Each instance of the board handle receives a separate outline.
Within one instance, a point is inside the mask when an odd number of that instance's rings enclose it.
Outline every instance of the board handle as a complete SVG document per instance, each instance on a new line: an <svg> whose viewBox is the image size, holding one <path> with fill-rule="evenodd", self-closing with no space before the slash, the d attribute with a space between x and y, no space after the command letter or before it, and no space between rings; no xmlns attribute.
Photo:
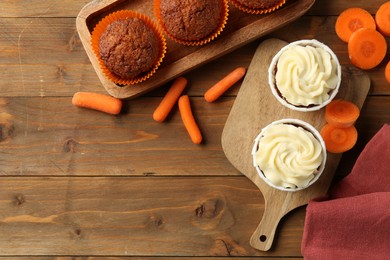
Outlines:
<svg viewBox="0 0 390 260"><path fill-rule="evenodd" d="M268 251L272 246L276 230L279 223L284 214L280 208L274 207L268 207L265 204L265 208L262 219L252 236L250 240L250 245L254 248L263 251Z"/></svg>

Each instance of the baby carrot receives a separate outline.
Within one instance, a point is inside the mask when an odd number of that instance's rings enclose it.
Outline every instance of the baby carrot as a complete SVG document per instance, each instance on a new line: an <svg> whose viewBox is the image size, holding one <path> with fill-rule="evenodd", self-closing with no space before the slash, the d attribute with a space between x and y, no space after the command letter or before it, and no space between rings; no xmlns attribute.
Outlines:
<svg viewBox="0 0 390 260"><path fill-rule="evenodd" d="M360 111L358 107L353 103L345 100L338 99L334 100L327 105L325 109L325 119L328 123L333 125L339 128L346 128L352 126L360 115Z"/></svg>
<svg viewBox="0 0 390 260"><path fill-rule="evenodd" d="M381 63L385 56L387 51L387 43L383 35L377 31L373 29L365 28L361 28L353 33L350 38L348 44L348 52L351 63L357 67L361 69L371 69L375 67Z"/></svg>
<svg viewBox="0 0 390 260"><path fill-rule="evenodd" d="M219 98L221 95L231 87L245 75L246 71L246 69L242 67L238 67L209 89L208 89L204 95L204 97L208 102L212 102Z"/></svg>
<svg viewBox="0 0 390 260"><path fill-rule="evenodd" d="M389 20L390 14L390 1L389 1L382 4L377 11L375 15L375 19L378 30L380 32L384 35L386 36L390 36L390 18Z"/></svg>
<svg viewBox="0 0 390 260"><path fill-rule="evenodd" d="M346 128L338 128L331 124L326 124L322 129L320 133L324 141L327 151L333 153L342 153L351 149L355 145L357 141L358 135L357 131L354 125Z"/></svg>
<svg viewBox="0 0 390 260"><path fill-rule="evenodd" d="M198 144L202 143L202 136L199 128L195 120L192 112L189 97L186 95L184 95L179 98L178 105L182 120L187 131L193 143Z"/></svg>
<svg viewBox="0 0 390 260"><path fill-rule="evenodd" d="M353 32L361 28L367 28L376 29L376 24L374 19L370 13L364 9L356 7L352 7L343 11L338 17L335 24L335 30L337 35L341 40L345 42L349 42L349 39Z"/></svg>
<svg viewBox="0 0 390 260"><path fill-rule="evenodd" d="M73 96L72 100L72 104L76 106L85 108L92 109L111 114L116 115L120 113L122 106L122 102L121 100L108 95L90 92L76 92Z"/></svg>
<svg viewBox="0 0 390 260"><path fill-rule="evenodd" d="M170 88L162 100L159 105L155 110L153 114L153 119L158 122L163 122L166 118L174 105L180 96L184 89L187 84L187 79L183 77L180 77L175 80Z"/></svg>

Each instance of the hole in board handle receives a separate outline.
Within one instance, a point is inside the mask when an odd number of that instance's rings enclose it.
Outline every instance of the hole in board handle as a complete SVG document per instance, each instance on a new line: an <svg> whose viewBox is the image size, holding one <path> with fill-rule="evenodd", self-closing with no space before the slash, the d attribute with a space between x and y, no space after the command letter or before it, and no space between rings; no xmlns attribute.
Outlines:
<svg viewBox="0 0 390 260"><path fill-rule="evenodd" d="M259 238L261 242L265 242L267 238L265 235L261 235Z"/></svg>

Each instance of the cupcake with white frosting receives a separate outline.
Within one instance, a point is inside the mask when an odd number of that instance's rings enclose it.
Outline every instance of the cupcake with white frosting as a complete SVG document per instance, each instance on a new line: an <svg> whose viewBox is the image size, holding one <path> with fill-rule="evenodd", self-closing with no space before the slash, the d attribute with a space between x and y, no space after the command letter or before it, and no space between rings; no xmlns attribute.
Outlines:
<svg viewBox="0 0 390 260"><path fill-rule="evenodd" d="M337 57L329 47L322 43L316 40L300 40L289 44L282 48L272 59L269 69L269 84L274 95L280 103L291 109L299 111L313 111L318 110L327 105L336 95L340 86L341 80L341 67Z"/></svg>
<svg viewBox="0 0 390 260"><path fill-rule="evenodd" d="M264 128L256 138L252 149L253 163L260 177L270 186L280 190L289 191L297 191L308 187L318 179L323 171L325 166L327 154L324 142L319 132L311 125L303 121L295 119L284 119L274 122Z"/></svg>

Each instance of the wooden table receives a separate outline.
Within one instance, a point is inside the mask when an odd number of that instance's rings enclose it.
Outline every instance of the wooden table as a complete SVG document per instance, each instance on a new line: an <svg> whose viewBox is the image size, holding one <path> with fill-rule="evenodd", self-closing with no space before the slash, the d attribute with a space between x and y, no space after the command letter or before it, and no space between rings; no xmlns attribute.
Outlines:
<svg viewBox="0 0 390 260"><path fill-rule="evenodd" d="M263 213L264 203L261 192L228 162L221 148L221 133L238 91L239 83L229 91L217 103L206 103L203 98L204 91L237 66L248 66L256 47L266 38L274 37L287 41L309 38L315 38L330 46L337 54L343 66L350 66L346 44L339 40L334 31L336 16L347 7L361 6L373 14L383 1L318 0L307 14L293 23L185 75L190 82L186 92L190 96L194 112L205 139L203 145L194 145L187 136L176 106L166 123L160 124L153 121L152 114L170 84L165 85L136 99L125 101L123 112L118 117L71 106L71 97L77 90L105 93L80 42L75 25L75 17L88 0L80 1L73 0L31 1L14 0L0 2L0 256L40 256L44 259L71 256L133 256L143 260L152 257L164 259L174 256L196 259L206 256L223 256L259 257L263 259L286 258L302 258L300 249L305 215L305 207L295 210L282 219L272 249L267 252L258 251L250 247L249 240ZM384 62L379 67L367 72L371 79L371 88L357 124L359 135L358 144L350 151L344 154L336 174L336 179L347 175L364 146L383 124L390 122L390 85L384 80Z"/></svg>

